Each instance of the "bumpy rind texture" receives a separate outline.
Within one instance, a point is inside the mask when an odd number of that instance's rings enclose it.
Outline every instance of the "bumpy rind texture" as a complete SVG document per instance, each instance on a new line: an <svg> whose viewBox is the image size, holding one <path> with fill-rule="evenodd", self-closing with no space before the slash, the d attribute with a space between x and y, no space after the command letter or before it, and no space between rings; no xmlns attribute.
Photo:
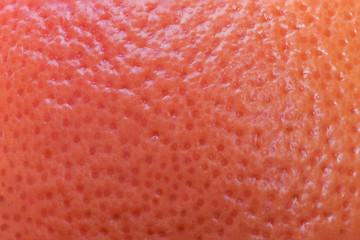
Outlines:
<svg viewBox="0 0 360 240"><path fill-rule="evenodd" d="M2 0L0 7L0 240L89 240L200 239L206 240L299 239L360 239L360 174L360 124L359 51L360 5L355 1L308 0L304 1L231 1L190 0L153 2L112 1L108 0L74 1Z"/></svg>

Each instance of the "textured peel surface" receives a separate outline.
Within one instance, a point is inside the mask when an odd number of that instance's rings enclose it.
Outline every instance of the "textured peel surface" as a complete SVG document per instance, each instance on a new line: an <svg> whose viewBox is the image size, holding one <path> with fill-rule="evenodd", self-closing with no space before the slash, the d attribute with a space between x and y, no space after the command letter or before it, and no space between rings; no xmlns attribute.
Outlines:
<svg viewBox="0 0 360 240"><path fill-rule="evenodd" d="M280 1L213 1L207 0L155 1L57 1L5 0L0 2L0 240L57 240L88 239L119 240L167 239L171 240L198 239L250 240L257 239L360 239L360 155L360 115L359 55L360 5L355 1Z"/></svg>

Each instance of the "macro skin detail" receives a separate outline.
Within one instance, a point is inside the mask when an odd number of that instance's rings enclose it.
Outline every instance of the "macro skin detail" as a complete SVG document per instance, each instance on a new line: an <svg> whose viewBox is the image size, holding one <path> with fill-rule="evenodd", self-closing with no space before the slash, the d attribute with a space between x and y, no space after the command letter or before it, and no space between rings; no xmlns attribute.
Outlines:
<svg viewBox="0 0 360 240"><path fill-rule="evenodd" d="M359 57L360 5L357 1L293 0L218 1L204 0L153 1L89 0L72 1L60 0L2 0L0 4L0 240L178 240L193 239L211 240L300 239L333 240L360 239L360 113Z"/></svg>

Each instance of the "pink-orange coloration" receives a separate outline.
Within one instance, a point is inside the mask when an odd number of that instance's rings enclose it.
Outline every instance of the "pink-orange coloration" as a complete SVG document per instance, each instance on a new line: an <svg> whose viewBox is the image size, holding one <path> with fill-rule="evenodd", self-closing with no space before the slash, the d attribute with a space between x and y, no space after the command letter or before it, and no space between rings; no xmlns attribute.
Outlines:
<svg viewBox="0 0 360 240"><path fill-rule="evenodd" d="M352 0L288 0L221 1L201 0L154 1L88 0L73 1L59 0L1 0L0 5L0 240L196 240L314 239L319 240L360 239L360 72L359 68L360 56L360 3Z"/></svg>

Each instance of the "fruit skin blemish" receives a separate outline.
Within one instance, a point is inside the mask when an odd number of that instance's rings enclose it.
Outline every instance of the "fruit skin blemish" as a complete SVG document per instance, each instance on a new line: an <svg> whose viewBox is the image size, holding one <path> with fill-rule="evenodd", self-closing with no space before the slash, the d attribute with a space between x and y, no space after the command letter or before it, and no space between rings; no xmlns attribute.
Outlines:
<svg viewBox="0 0 360 240"><path fill-rule="evenodd" d="M360 137L359 130L360 114L359 50L360 2L347 0L328 1L322 0L289 1L187 0L176 1L50 0L2 0L0 4L0 240L183 240L187 239L226 240L284 239L289 240L360 240L360 174Z"/></svg>

